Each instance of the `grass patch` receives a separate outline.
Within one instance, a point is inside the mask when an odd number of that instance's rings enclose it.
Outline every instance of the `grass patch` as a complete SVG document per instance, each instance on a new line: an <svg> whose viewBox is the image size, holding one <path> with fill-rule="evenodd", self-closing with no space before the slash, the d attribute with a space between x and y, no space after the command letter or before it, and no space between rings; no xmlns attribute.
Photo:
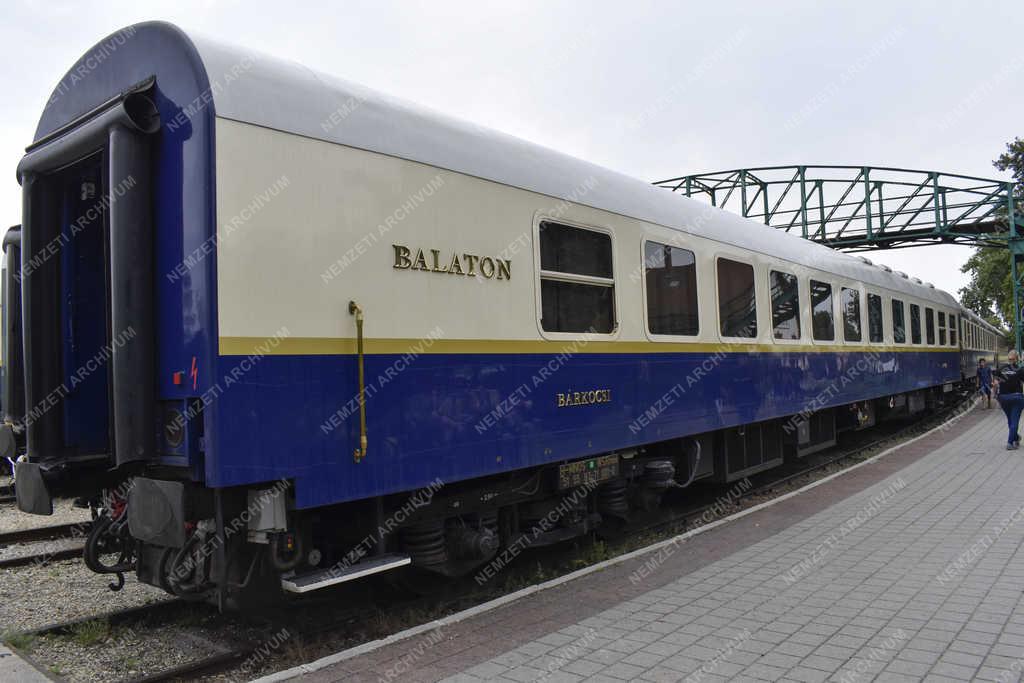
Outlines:
<svg viewBox="0 0 1024 683"><path fill-rule="evenodd" d="M0 636L0 640L14 648L26 652L30 652L35 643L36 637L35 635L17 632L8 632Z"/></svg>
<svg viewBox="0 0 1024 683"><path fill-rule="evenodd" d="M75 625L71 631L71 637L74 642L79 645L85 647L91 646L105 641L110 636L110 624L105 620L99 619L85 622Z"/></svg>

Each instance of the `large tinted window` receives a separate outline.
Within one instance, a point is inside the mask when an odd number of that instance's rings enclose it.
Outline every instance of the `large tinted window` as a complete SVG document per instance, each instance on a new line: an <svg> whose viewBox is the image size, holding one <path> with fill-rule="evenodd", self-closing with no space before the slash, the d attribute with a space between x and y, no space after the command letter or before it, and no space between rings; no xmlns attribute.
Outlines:
<svg viewBox="0 0 1024 683"><path fill-rule="evenodd" d="M841 305L843 313L844 331L844 337L845 341L854 342L861 341L862 337L861 326L860 303L859 291L847 288L841 288Z"/></svg>
<svg viewBox="0 0 1024 683"><path fill-rule="evenodd" d="M612 278L612 255L611 236L605 233L544 221L540 226L541 270L607 278Z"/></svg>
<svg viewBox="0 0 1024 683"><path fill-rule="evenodd" d="M545 222L540 225L542 328L547 331L611 333L615 326L614 285L612 278L612 252L610 235L594 231L553 223Z"/></svg>
<svg viewBox="0 0 1024 683"><path fill-rule="evenodd" d="M935 344L935 329L934 310L926 307L925 310L925 318L926 340L927 344Z"/></svg>
<svg viewBox="0 0 1024 683"><path fill-rule="evenodd" d="M958 330L958 320L956 315L951 313L949 316L949 340L951 346L957 346Z"/></svg>
<svg viewBox="0 0 1024 683"><path fill-rule="evenodd" d="M810 280L810 288L812 315L812 327L813 339L821 341L831 341L835 339L832 297L832 289L831 284Z"/></svg>
<svg viewBox="0 0 1024 683"><path fill-rule="evenodd" d="M903 301L892 299L893 338L895 343L906 343L905 308Z"/></svg>
<svg viewBox="0 0 1024 683"><path fill-rule="evenodd" d="M645 277L647 301L648 327L651 334L680 335L697 335L699 331L696 269L694 254L688 250L648 241L645 246Z"/></svg>
<svg viewBox="0 0 1024 683"><path fill-rule="evenodd" d="M800 340L800 308L798 278L792 274L775 271L770 271L770 282L772 305L772 313L773 335L775 339L790 340Z"/></svg>
<svg viewBox="0 0 1024 683"><path fill-rule="evenodd" d="M883 341L883 308L881 296L868 293L867 300L869 331L869 341L873 343L879 343Z"/></svg>
<svg viewBox="0 0 1024 683"><path fill-rule="evenodd" d="M946 316L944 312L940 311L938 313L938 331L939 345L945 346L947 344L946 329Z"/></svg>
<svg viewBox="0 0 1024 683"><path fill-rule="evenodd" d="M751 265L727 259L719 259L717 265L717 276L719 303L720 329L722 337L756 337L757 332L754 269Z"/></svg>
<svg viewBox="0 0 1024 683"><path fill-rule="evenodd" d="M922 344L920 314L920 307L915 304L910 304L910 311L911 343L914 344Z"/></svg>

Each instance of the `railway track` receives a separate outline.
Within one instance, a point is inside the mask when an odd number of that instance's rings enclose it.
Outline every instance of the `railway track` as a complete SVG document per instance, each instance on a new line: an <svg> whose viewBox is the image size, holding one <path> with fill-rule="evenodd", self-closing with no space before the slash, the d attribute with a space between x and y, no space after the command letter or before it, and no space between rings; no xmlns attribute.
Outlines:
<svg viewBox="0 0 1024 683"><path fill-rule="evenodd" d="M84 539L91 528L91 522L75 522L13 531L0 534L0 549L13 545L34 544L71 539ZM0 569L47 563L81 556L84 544L76 544L67 548L45 549L41 551L0 558Z"/></svg>
<svg viewBox="0 0 1024 683"><path fill-rule="evenodd" d="M117 627L144 630L164 627L177 628L176 621L195 622L197 611L207 612L209 617L216 614L215 608L204 603L193 603L178 599L168 600L55 623L23 632L19 635L35 639L73 635L77 629L93 622L101 622L107 625L113 635ZM217 674L237 666L266 647L267 636L249 639L244 642L219 642L207 637L188 634L184 638L209 652L191 661L171 666L164 669L122 679L121 683L155 683L167 681L192 680ZM294 614L288 619L267 619L259 617L222 617L228 619L248 621L265 634L285 628L290 635L311 636L341 627L359 617L365 610L352 608L344 610L329 619L306 620L300 627ZM28 650L11 647L24 659L40 671L47 672L47 666Z"/></svg>
<svg viewBox="0 0 1024 683"><path fill-rule="evenodd" d="M135 624L150 624L154 621L170 620L188 614L196 608L203 609L205 605L191 605L176 599L163 601L87 617L60 622L23 632L23 636L42 638L72 635L77 628L92 622L105 622L110 628ZM156 672L125 679L125 683L151 683L193 678L218 673L242 661L256 650L256 645L227 646L205 639L201 639L212 653L203 657ZM13 648L22 658L44 673L48 669L29 652L18 648Z"/></svg>
<svg viewBox="0 0 1024 683"><path fill-rule="evenodd" d="M202 609L207 606L190 604L177 599L163 601L106 613L101 615L85 617L52 624L24 632L24 636L43 638L58 636L68 636L74 633L75 629L91 622L103 622L112 627L146 624L151 627L152 622L169 620L186 615L198 608ZM125 679L125 683L151 683L193 678L217 673L243 660L256 649L255 645L233 647L215 643L201 638L213 653L186 663L173 666L158 672ZM47 668L29 652L15 648L19 655L42 672Z"/></svg>
<svg viewBox="0 0 1024 683"><path fill-rule="evenodd" d="M262 635L242 641L225 637L224 641L188 634L188 639L201 643L208 653L191 661L126 679L122 683L150 683L186 679L200 679L242 667L249 658L262 657L270 632L286 629L290 637L323 638L324 648L334 650L374 639L383 635L363 631L369 615L400 622L404 613L409 620L440 617L494 598L503 591L494 587L458 589L441 597L434 595L411 598L407 596L380 601L373 594L383 586L383 579L377 579L378 586L310 598L287 606L277 614L250 616L223 615L217 618L224 622L241 619ZM917 431L925 431L964 407L969 399L884 435L828 453L818 454L814 462L790 471L758 474L756 483L733 499L737 502L765 495L849 459L858 458L886 444L904 440ZM72 634L77 627L90 621L103 620L113 627L137 624L144 629L176 628L175 619L182 617L195 621L197 610L214 611L210 606L174 599L138 607L54 624L24 633L39 638ZM705 512L719 505L720 498L708 504L685 506L660 518L624 528L623 538L640 534L652 535L677 533L702 518ZM533 556L522 565L534 564L538 553L559 568L554 571L565 571L570 552L552 552L552 547L530 550ZM22 538L54 538L75 524L22 531ZM43 672L47 668L30 653L18 652ZM354 624L359 633L354 639L350 633ZM1 544L12 535L0 535Z"/></svg>
<svg viewBox="0 0 1024 683"><path fill-rule="evenodd" d="M15 544L71 538L85 538L91 529L92 521L60 524L12 531L0 534L0 547Z"/></svg>

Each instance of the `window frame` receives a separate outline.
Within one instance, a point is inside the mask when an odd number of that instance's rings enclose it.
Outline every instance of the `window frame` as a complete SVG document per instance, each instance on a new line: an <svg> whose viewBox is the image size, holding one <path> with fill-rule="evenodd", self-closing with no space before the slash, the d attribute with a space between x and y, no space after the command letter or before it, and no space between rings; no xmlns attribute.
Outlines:
<svg viewBox="0 0 1024 683"><path fill-rule="evenodd" d="M909 312L908 319L910 323L909 327L910 333L909 337L910 341L909 344L913 346L925 346L925 332L923 326L922 306L914 302L909 302ZM914 342L914 337L913 333L915 319L917 323L918 341ZM913 315L915 307L917 310L917 315Z"/></svg>
<svg viewBox="0 0 1024 683"><path fill-rule="evenodd" d="M642 326L648 339L658 342L694 342L700 339L701 334L705 327L701 306L701 267L699 263L699 255L696 249L692 248L688 245L678 244L669 244L649 235L642 235L640 247L641 270L640 285L642 290L643 320ZM697 298L697 319L698 331L696 335L671 335L651 332L650 327L646 278L647 273L646 250L647 243L654 243L660 245L687 250L694 255L695 287Z"/></svg>
<svg viewBox="0 0 1024 683"><path fill-rule="evenodd" d="M845 345L851 345L858 346L864 344L864 310L865 310L863 294L859 286L850 286L839 284L840 294L838 305L841 316L841 323L843 330L841 343ZM848 340L846 336L846 311L843 296L843 291L850 291L856 293L858 317L858 323L860 334L859 339L853 340Z"/></svg>
<svg viewBox="0 0 1024 683"><path fill-rule="evenodd" d="M908 346L911 344L910 339L910 330L908 324L908 309L906 300L891 296L889 297L890 303L889 309L890 321L890 326L892 334L893 345ZM901 308L902 318L903 341L897 341L895 335L897 327L895 317L893 314L893 303L899 303Z"/></svg>
<svg viewBox="0 0 1024 683"><path fill-rule="evenodd" d="M534 255L535 314L537 328L542 338L557 341L591 339L611 340L620 337L622 327L621 312L621 287L617 277L619 272L615 233L611 226L586 223L538 212L534 217L533 233L534 239ZM613 289L612 303L613 311L613 324L611 332L574 332L550 331L545 329L542 322L543 314L542 280L550 279L581 284L604 284L600 281L610 282ZM608 235L611 242L610 249L612 264L612 277L607 279L594 276L576 275L559 271L546 271L541 268L541 248L540 225L546 222L563 225L567 227L590 231ZM546 277L546 273L553 274Z"/></svg>
<svg viewBox="0 0 1024 683"><path fill-rule="evenodd" d="M936 331L937 343L939 346L946 347L948 346L947 322L947 314L945 310L936 310Z"/></svg>
<svg viewBox="0 0 1024 683"><path fill-rule="evenodd" d="M868 344L882 345L885 344L886 335L885 316L885 301L883 295L865 290L864 295L868 331L867 340ZM871 336L871 324L870 305L871 297L875 297L879 300L881 318L880 322L881 328L881 339L878 341L872 341Z"/></svg>
<svg viewBox="0 0 1024 683"><path fill-rule="evenodd" d="M810 339L813 344L828 346L833 346L841 344L838 327L839 317L836 312L838 306L838 302L835 291L837 287L836 283L832 280L826 279L820 279L812 275L806 278L806 289L808 297L808 310L810 318ZM829 285L830 289L830 294L832 317L832 330L833 334L831 340L820 340L815 337L814 328L814 317L813 298L811 292L811 281Z"/></svg>
<svg viewBox="0 0 1024 683"><path fill-rule="evenodd" d="M772 343L786 344L791 345L799 345L804 343L806 331L802 317L803 313L802 300L800 293L802 286L801 278L797 274L784 269L773 264L768 264L765 275L767 282L767 294L769 301L770 335ZM772 272L788 275L796 278L797 284L797 318L800 331L800 336L796 339L779 339L775 337L774 310L774 301L772 297Z"/></svg>
<svg viewBox="0 0 1024 683"><path fill-rule="evenodd" d="M933 347L937 345L938 335L937 337L935 309L925 304L923 309L924 323L924 338L925 346ZM929 342L929 321L931 324L931 339Z"/></svg>
<svg viewBox="0 0 1024 683"><path fill-rule="evenodd" d="M714 307L714 328L718 339L725 343L744 344L759 343L763 331L763 326L760 319L761 312L758 297L757 278L757 263L747 257L738 257L728 252L715 252L713 259L714 265L713 269ZM757 327L753 336L747 337L730 337L722 334L720 291L718 284L718 272L719 262L723 259L750 266L753 272L755 315L755 323Z"/></svg>

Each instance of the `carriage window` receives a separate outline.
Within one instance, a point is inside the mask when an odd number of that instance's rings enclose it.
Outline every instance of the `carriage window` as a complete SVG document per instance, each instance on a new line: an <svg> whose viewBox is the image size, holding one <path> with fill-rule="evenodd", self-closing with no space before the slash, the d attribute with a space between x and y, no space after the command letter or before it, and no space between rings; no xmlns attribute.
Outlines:
<svg viewBox="0 0 1024 683"><path fill-rule="evenodd" d="M881 296L868 293L867 300L869 331L869 341L873 343L881 343L883 340L883 315L882 300Z"/></svg>
<svg viewBox="0 0 1024 683"><path fill-rule="evenodd" d="M911 342L913 344L921 344L922 342L920 314L920 307L916 304L910 304Z"/></svg>
<svg viewBox="0 0 1024 683"><path fill-rule="evenodd" d="M615 326L614 283L612 276L612 257L611 238L609 234L543 221L540 226L542 328L546 331L611 333Z"/></svg>
<svg viewBox="0 0 1024 683"><path fill-rule="evenodd" d="M935 345L935 329L934 310L927 307L925 309L925 319L926 341L927 345Z"/></svg>
<svg viewBox="0 0 1024 683"><path fill-rule="evenodd" d="M756 337L757 331L754 268L748 264L722 258L717 262L717 276L719 303L720 329L722 337Z"/></svg>
<svg viewBox="0 0 1024 683"><path fill-rule="evenodd" d="M841 288L841 307L843 312L844 332L844 341L853 342L861 341L862 336L861 329L860 302L859 291L847 288Z"/></svg>
<svg viewBox="0 0 1024 683"><path fill-rule="evenodd" d="M949 342L951 346L957 346L958 325L957 316L951 313L949 316Z"/></svg>
<svg viewBox="0 0 1024 683"><path fill-rule="evenodd" d="M694 255L692 251L648 241L645 245L645 273L648 325L649 333L656 334L693 336L699 333L696 267Z"/></svg>
<svg viewBox="0 0 1024 683"><path fill-rule="evenodd" d="M893 332L894 342L902 344L906 342L905 311L904 303L900 300L892 299Z"/></svg>
<svg viewBox="0 0 1024 683"><path fill-rule="evenodd" d="M795 275L772 270L770 274L770 284L772 303L772 313L773 333L774 339L789 340L800 340L800 308L798 279Z"/></svg>
<svg viewBox="0 0 1024 683"><path fill-rule="evenodd" d="M811 280L810 285L812 312L812 327L813 339L821 341L831 341L835 339L832 300L832 288L830 284Z"/></svg>
<svg viewBox="0 0 1024 683"><path fill-rule="evenodd" d="M946 333L946 316L944 312L940 311L938 313L938 331L939 345L945 346L947 342Z"/></svg>

